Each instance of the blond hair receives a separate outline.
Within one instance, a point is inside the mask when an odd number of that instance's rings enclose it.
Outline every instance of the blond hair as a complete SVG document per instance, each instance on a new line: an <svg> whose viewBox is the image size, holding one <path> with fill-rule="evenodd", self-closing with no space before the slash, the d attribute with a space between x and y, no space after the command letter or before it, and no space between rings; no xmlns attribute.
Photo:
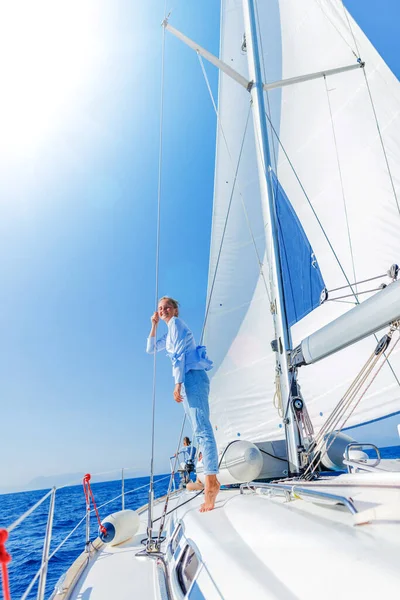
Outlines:
<svg viewBox="0 0 400 600"><path fill-rule="evenodd" d="M162 300L167 300L177 312L177 316L179 313L179 305L178 301L172 298L167 296L164 296L159 299L159 303Z"/></svg>

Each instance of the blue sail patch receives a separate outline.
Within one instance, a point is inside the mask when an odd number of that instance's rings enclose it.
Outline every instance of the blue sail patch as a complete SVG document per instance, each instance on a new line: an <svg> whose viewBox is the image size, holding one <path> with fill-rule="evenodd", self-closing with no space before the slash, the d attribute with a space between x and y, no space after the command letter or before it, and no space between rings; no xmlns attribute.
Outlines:
<svg viewBox="0 0 400 600"><path fill-rule="evenodd" d="M321 293L325 286L315 255L299 220L290 202L278 180L274 172L272 172L272 180L275 197L278 228L279 251L283 277L284 296L287 315L288 325L292 326L314 309L320 305Z"/></svg>

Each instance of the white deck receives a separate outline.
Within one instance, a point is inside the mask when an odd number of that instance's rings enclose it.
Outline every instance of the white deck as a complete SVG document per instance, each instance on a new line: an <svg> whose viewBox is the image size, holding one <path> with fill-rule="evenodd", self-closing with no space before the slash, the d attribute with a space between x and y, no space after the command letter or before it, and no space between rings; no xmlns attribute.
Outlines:
<svg viewBox="0 0 400 600"><path fill-rule="evenodd" d="M154 562L147 559L140 559L135 557L139 547L134 544L127 544L122 547L113 548L105 546L96 559L90 563L77 587L70 598L82 600L109 600L113 599L128 600L151 597L156 599L160 598L158 581Z"/></svg>
<svg viewBox="0 0 400 600"><path fill-rule="evenodd" d="M147 518L147 510L141 516L141 526L135 537L129 541L114 547L109 545L102 545L98 553L91 558L88 566L83 573L68 599L75 600L126 600L151 598L156 600L161 599L159 581L156 562L151 559L136 556L146 547L140 541L146 538ZM164 503L155 505L154 518L160 515ZM170 508L174 507L176 500L170 500Z"/></svg>
<svg viewBox="0 0 400 600"><path fill-rule="evenodd" d="M339 595L342 600L389 598L398 593L400 583L400 473L379 475L373 479L373 475L346 475L333 479L305 485L339 494L350 494L356 507L360 512L377 506L377 494L385 507L382 516L372 514L373 521L365 525L355 525L355 517L342 506L298 500L286 502L284 496L241 495L237 489L221 491L215 511L200 514L198 508L202 501L201 495L172 514L173 521L167 522L166 531L168 535L180 520L183 524L184 532L174 557L167 550L167 542L163 547L169 566L172 597L183 598L175 573L175 567L182 549L190 542L201 562L195 583L186 598L228 599L245 598L265 599L270 598L317 600L336 600ZM143 548L139 541L145 537L147 511L142 516L141 530L134 540L116 547L103 547L83 574L71 597L75 600L121 600L136 598L146 600L161 598L156 563L154 559L138 557L136 553ZM170 504L169 509L196 494L182 492ZM162 505L157 505L154 517L159 515ZM360 477L366 485L361 487Z"/></svg>

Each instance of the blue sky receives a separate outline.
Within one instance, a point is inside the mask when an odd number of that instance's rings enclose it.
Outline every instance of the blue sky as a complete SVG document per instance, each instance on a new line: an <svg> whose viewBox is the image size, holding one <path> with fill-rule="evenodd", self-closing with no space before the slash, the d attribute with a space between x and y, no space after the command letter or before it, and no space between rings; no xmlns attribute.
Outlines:
<svg viewBox="0 0 400 600"><path fill-rule="evenodd" d="M0 50L9 57L0 105L0 296L2 435L1 487L24 484L36 476L83 471L99 472L127 466L149 473L152 377L152 359L143 352L155 299L155 246L160 88L161 23L165 1L141 2L94 0L64 3L41 0L34 5L18 0L10 6L0 8ZM183 315L199 338L204 313L208 262L215 140L215 118L196 55L167 34L163 173L159 291L180 299ZM349 0L345 3L396 75L400 76L397 24L400 10L395 0L380 3L378 14L374 0ZM181 426L182 408L173 401L170 365L163 356L158 362L156 472L165 472ZM216 0L176 0L170 22L213 52L218 54L219 10ZM207 69L215 92L217 87L217 72Z"/></svg>

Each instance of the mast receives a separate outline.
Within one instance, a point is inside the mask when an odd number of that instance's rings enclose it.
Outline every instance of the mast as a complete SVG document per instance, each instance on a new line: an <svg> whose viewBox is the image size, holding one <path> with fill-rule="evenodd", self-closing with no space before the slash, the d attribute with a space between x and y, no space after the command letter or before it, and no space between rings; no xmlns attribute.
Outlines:
<svg viewBox="0 0 400 600"><path fill-rule="evenodd" d="M300 460L298 448L302 445L298 431L295 425L291 407L291 384L295 376L294 372L289 373L288 358L292 345L285 307L281 264L278 243L278 234L276 208L271 181L271 164L261 70L254 4L254 0L243 0L243 4L249 74L252 84L251 88L253 123L255 131L257 158L263 210L265 218L267 235L267 245L270 249L269 259L272 271L271 294L271 309L274 325L277 345L276 358L276 367L280 382L283 408L285 417L284 421L288 455L290 469L293 474L300 472Z"/></svg>

